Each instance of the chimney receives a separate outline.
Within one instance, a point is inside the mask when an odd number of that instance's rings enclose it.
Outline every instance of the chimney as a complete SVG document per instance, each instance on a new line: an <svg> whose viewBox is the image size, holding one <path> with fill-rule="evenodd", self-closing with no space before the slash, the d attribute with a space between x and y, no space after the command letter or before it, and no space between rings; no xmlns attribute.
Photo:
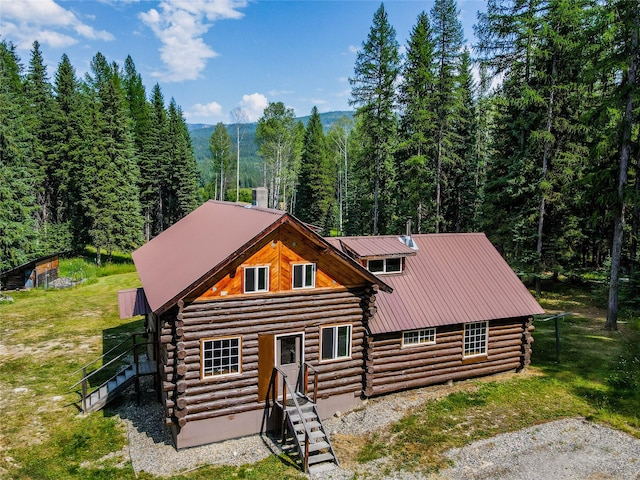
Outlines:
<svg viewBox="0 0 640 480"><path fill-rule="evenodd" d="M411 225L411 218L409 217L407 218L406 227L406 234L402 236L399 237L399 240L407 246L414 250L418 250L418 248L412 238Z"/></svg>

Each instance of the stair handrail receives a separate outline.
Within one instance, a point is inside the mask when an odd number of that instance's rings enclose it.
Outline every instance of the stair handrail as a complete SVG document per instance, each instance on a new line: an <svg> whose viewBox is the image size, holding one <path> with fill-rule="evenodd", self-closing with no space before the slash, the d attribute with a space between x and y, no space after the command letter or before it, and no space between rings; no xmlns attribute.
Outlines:
<svg viewBox="0 0 640 480"><path fill-rule="evenodd" d="M129 351L132 347L136 345L135 343L135 339L137 335L144 335L145 332L137 332L130 334L130 336L101 355L82 367L81 367L69 375L71 376L74 375L85 369L91 365L96 362L123 345L133 339L134 341L134 345L125 351Z"/></svg>
<svg viewBox="0 0 640 480"><path fill-rule="evenodd" d="M303 455L304 455L304 470L307 474L309 470L309 442L315 443L310 430L303 415L296 397L295 393L292 388L287 379L287 374L279 368L274 366L274 369L283 377L283 401L282 405L283 409L283 415L287 416L286 393L287 389L291 395L295 408L296 412L299 416L301 422L303 426L305 434L305 442ZM299 442L295 430L293 430L292 435L298 446L299 450L301 450ZM284 439L284 431L283 433L283 441ZM290 416L288 421L291 421Z"/></svg>
<svg viewBox="0 0 640 480"><path fill-rule="evenodd" d="M313 403L315 404L317 403L318 383L318 372L309 362L304 362L304 376L303 380L304 386L304 394L308 399L308 385L309 369L313 374L314 378L314 382Z"/></svg>

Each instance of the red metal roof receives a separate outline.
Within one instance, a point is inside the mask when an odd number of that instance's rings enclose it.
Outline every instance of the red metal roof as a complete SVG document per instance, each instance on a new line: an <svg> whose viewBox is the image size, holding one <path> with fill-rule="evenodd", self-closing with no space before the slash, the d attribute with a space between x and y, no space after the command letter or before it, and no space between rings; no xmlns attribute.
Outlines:
<svg viewBox="0 0 640 480"><path fill-rule="evenodd" d="M411 256L416 254L416 251L409 247L400 240L400 236L374 236L352 237L343 237L339 239L346 251L350 251L354 253L356 258L373 257L390 257Z"/></svg>
<svg viewBox="0 0 640 480"><path fill-rule="evenodd" d="M384 281L393 288L393 293L380 292L376 297L377 313L370 322L371 333L383 333L494 319L517 317L545 313L540 306L483 233L465 234L423 234L413 235L413 239L418 247L417 255L406 260L404 273L384 275Z"/></svg>
<svg viewBox="0 0 640 480"><path fill-rule="evenodd" d="M189 287L208 273L246 243L260 234L283 216L286 212L239 204L214 201L208 201L137 250L132 255L148 301L152 311L156 311L186 292Z"/></svg>
<svg viewBox="0 0 640 480"><path fill-rule="evenodd" d="M119 315L121 319L124 319L139 315L144 315L151 312L151 310L145 296L143 288L133 288L135 289L130 289L118 291L118 295Z"/></svg>
<svg viewBox="0 0 640 480"><path fill-rule="evenodd" d="M382 290L391 290L384 280L376 277L347 255L340 249L334 248L303 224L283 211L227 202L208 201L133 253L132 256L142 283L149 306L153 312L161 312L168 308L206 279L214 272L224 267L227 260L235 254L248 248L265 235L269 228L281 221L286 221L296 225L307 235L315 241L330 248L336 258L348 268L355 270L372 284L378 284Z"/></svg>

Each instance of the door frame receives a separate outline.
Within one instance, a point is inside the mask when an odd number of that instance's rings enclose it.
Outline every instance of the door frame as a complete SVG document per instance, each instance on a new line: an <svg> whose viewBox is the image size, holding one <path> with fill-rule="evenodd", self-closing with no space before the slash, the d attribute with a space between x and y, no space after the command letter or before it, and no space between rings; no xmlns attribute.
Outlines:
<svg viewBox="0 0 640 480"><path fill-rule="evenodd" d="M300 337L300 364L298 376L295 383L292 387L297 391L299 382L301 387L304 381L303 376L304 369L305 353L305 331L300 331L298 332L294 332L282 334L274 334L274 349L273 353L274 357L274 366L280 367L279 363L278 348L280 338L287 337Z"/></svg>

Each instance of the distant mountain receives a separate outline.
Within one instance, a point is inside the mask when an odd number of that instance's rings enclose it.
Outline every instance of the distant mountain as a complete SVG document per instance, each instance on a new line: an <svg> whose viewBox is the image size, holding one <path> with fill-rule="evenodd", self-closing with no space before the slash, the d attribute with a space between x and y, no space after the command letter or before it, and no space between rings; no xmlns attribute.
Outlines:
<svg viewBox="0 0 640 480"><path fill-rule="evenodd" d="M262 176L262 161L258 156L255 138L257 122L244 124L240 148L241 156L240 160L241 172L240 177L242 186L257 186ZM194 150L194 154L196 159L203 183L209 182L209 175L205 171L205 164L210 157L209 140L215 126L204 124L187 124ZM320 113L320 117L325 131L329 129L335 122L344 117L353 118L353 111L337 111L333 112ZM226 124L229 133L235 146L235 124ZM296 118L306 125L311 116L305 116Z"/></svg>

